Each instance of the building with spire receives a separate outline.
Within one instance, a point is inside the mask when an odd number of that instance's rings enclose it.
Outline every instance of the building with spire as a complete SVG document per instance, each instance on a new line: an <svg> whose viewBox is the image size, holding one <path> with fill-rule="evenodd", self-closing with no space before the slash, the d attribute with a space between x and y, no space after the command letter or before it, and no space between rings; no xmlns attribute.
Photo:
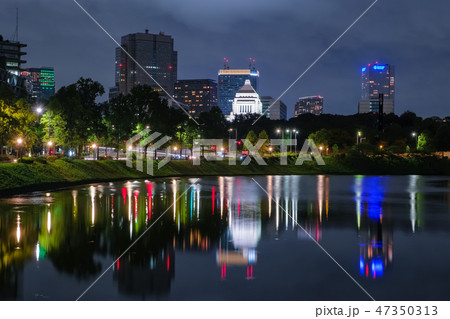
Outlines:
<svg viewBox="0 0 450 319"><path fill-rule="evenodd" d="M244 83L244 84L236 93L232 103L232 111L229 118L232 122L237 115L254 114L262 114L262 103L258 94L252 86L250 81L248 78Z"/></svg>

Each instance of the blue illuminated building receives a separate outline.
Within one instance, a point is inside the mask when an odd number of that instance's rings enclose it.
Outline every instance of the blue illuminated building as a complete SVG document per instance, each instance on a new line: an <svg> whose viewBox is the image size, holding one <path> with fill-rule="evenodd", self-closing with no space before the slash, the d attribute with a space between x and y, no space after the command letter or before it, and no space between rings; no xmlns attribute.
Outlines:
<svg viewBox="0 0 450 319"><path fill-rule="evenodd" d="M379 64L377 62L374 64L369 64L361 68L361 87L362 91L358 112L361 113L378 113L379 109L379 95L383 94L384 103L383 104L383 113L394 113L395 87L395 77L394 66L387 64Z"/></svg>
<svg viewBox="0 0 450 319"><path fill-rule="evenodd" d="M223 69L219 70L218 77L218 104L224 115L229 115L232 110L232 104L236 94L239 90L244 84L245 80L249 79L253 88L254 88L257 93L258 87L259 71L253 68L250 69Z"/></svg>

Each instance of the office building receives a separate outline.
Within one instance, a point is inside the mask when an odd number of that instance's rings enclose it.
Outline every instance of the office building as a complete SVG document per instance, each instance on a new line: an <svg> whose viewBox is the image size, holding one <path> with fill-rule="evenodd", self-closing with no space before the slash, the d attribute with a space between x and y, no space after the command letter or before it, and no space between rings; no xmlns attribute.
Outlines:
<svg viewBox="0 0 450 319"><path fill-rule="evenodd" d="M395 74L393 66L388 64L380 64L377 62L374 64L369 64L361 69L361 85L362 93L358 108L358 113L366 113L370 112L377 113L379 109L379 95L382 94L384 102L383 113L393 113L395 104Z"/></svg>
<svg viewBox="0 0 450 319"><path fill-rule="evenodd" d="M246 80L249 80L253 89L257 91L258 87L258 83L259 73L255 68L243 69L233 69L225 68L218 71L218 104L224 115L229 115L232 111L233 101L237 93L242 87L245 83Z"/></svg>
<svg viewBox="0 0 450 319"><path fill-rule="evenodd" d="M181 103L183 107L187 107L187 111L194 117L198 116L201 112L208 111L214 106L217 106L217 83L211 79L193 79L189 80L178 80L174 88L174 99Z"/></svg>
<svg viewBox="0 0 450 319"><path fill-rule="evenodd" d="M315 115L319 115L323 113L323 97L319 95L315 96L312 96L300 97L296 104L295 103L294 113L294 117L297 117L303 114L310 113Z"/></svg>
<svg viewBox="0 0 450 319"><path fill-rule="evenodd" d="M174 41L172 37L163 33L155 34L150 34L147 29L144 33L139 33L129 34L121 38L121 45L129 55L126 54L120 47L116 48L115 69L115 85L118 89L113 89L111 93L116 94L114 91L124 95L130 93L131 89L138 85L148 85L152 87L163 96L166 95L162 88L172 97L174 92L174 86L177 80L177 51L174 51ZM148 74L155 80L154 82Z"/></svg>
<svg viewBox="0 0 450 319"><path fill-rule="evenodd" d="M28 68L20 73L24 77L26 81L26 85L28 94L33 98L40 100L48 100L51 96L55 94L55 86L54 69L51 67L43 67L39 68Z"/></svg>
<svg viewBox="0 0 450 319"><path fill-rule="evenodd" d="M261 99L262 107L263 114L268 118L272 120L286 120L287 118L287 107L285 103L283 103L279 98L276 102L275 99L270 96L263 96L259 99Z"/></svg>
<svg viewBox="0 0 450 319"><path fill-rule="evenodd" d="M232 121L234 120L236 116L240 115L253 114L262 114L262 104L260 98L258 94L252 86L250 80L246 79L242 87L236 93L232 103L232 112L230 113L229 120Z"/></svg>
<svg viewBox="0 0 450 319"><path fill-rule="evenodd" d="M28 45L18 42L13 42L8 40L4 40L0 34L0 57L1 63L6 71L14 75L19 76L22 70L21 67L22 64L26 63L26 61L22 59L22 56L27 54L21 50Z"/></svg>

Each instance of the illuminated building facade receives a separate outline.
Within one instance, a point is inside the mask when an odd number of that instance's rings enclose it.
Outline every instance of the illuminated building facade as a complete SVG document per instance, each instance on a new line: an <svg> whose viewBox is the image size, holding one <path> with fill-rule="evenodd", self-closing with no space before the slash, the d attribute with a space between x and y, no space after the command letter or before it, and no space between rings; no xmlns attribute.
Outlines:
<svg viewBox="0 0 450 319"><path fill-rule="evenodd" d="M254 114L262 114L262 104L258 94L253 88L249 79L246 79L244 84L236 93L232 103L232 111L229 118L232 122L237 115Z"/></svg>
<svg viewBox="0 0 450 319"><path fill-rule="evenodd" d="M129 56L119 47L116 48L115 69L115 78L116 94L129 94L132 88L138 85L147 85L152 87L163 96L166 96L163 91L146 73L150 74L156 82L163 87L166 92L173 96L174 90L174 86L177 80L177 51L174 51L174 41L172 37L163 33L155 34L150 34L147 29L144 33L139 33L129 34L121 38L121 46L128 52ZM141 70L139 63L145 70ZM136 64L133 59L137 62Z"/></svg>
<svg viewBox="0 0 450 319"><path fill-rule="evenodd" d="M361 85L362 93L358 108L358 113L366 113L373 112L378 113L380 104L379 103L379 95L383 94L383 113L394 113L395 89L395 75L394 66L387 64L378 64L378 62L374 64L369 64L361 69Z"/></svg>
<svg viewBox="0 0 450 319"><path fill-rule="evenodd" d="M219 70L218 77L218 104L224 115L229 115L232 111L232 104L237 92L239 91L244 84L246 80L249 80L254 90L257 91L258 87L259 71L253 68L249 69L223 69Z"/></svg>
<svg viewBox="0 0 450 319"><path fill-rule="evenodd" d="M188 111L192 116L197 117L201 112L208 111L214 106L217 106L217 83L211 79L194 79L190 80L180 80L175 84L174 91L174 97L175 99L188 107Z"/></svg>
<svg viewBox="0 0 450 319"><path fill-rule="evenodd" d="M19 77L21 70L22 72L21 65L27 62L21 58L22 56L27 54L21 50L28 45L18 42L12 42L8 40L4 40L0 34L0 59L3 63L0 63L0 68L4 64L3 66L6 71Z"/></svg>
<svg viewBox="0 0 450 319"><path fill-rule="evenodd" d="M55 94L55 86L54 69L51 67L43 67L39 68L29 68L24 71L20 74L26 79L27 90L31 97L39 100L43 99L48 100L51 96Z"/></svg>
<svg viewBox="0 0 450 319"><path fill-rule="evenodd" d="M286 120L287 118L287 106L280 99L276 101L275 100L275 99L270 96L262 96L261 98L263 114L268 118L272 120Z"/></svg>
<svg viewBox="0 0 450 319"><path fill-rule="evenodd" d="M303 114L310 113L315 115L319 115L323 113L323 97L319 95L317 96L311 96L303 97L299 98L299 99L295 105L294 114L295 117L299 117L298 116Z"/></svg>

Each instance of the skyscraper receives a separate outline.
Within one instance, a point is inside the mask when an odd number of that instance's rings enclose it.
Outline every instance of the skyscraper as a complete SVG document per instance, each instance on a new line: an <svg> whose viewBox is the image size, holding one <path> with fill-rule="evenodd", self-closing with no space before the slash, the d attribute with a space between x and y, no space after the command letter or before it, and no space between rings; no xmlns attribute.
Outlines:
<svg viewBox="0 0 450 319"><path fill-rule="evenodd" d="M276 102L275 99L270 96L262 96L261 98L262 106L262 110L266 117L271 119L272 120L286 120L287 118L287 107L285 103L283 103L279 98Z"/></svg>
<svg viewBox="0 0 450 319"><path fill-rule="evenodd" d="M232 69L226 68L224 69L220 69L218 75L218 103L221 110L224 115L228 115L231 113L233 101L237 93L245 83L246 80L250 80L251 85L256 92L258 85L259 72L255 68L243 69Z"/></svg>
<svg viewBox="0 0 450 319"><path fill-rule="evenodd" d="M121 45L133 58L132 60L120 47L116 48L115 71L115 84L117 89L111 88L113 93L115 89L119 94L128 94L135 85L148 85L152 87L163 96L166 95L159 86L160 84L166 92L173 96L174 90L174 85L177 80L177 51L174 51L174 41L172 37L163 33L155 34L150 34L147 29L144 33L139 33L129 34L121 38ZM133 59L145 69L145 73L133 60ZM146 73L147 71L159 85L154 82Z"/></svg>
<svg viewBox="0 0 450 319"><path fill-rule="evenodd" d="M44 99L48 100L51 96L55 94L55 86L54 69L51 67L43 67L39 68L28 68L20 73L26 80L27 90L31 97L37 99Z"/></svg>
<svg viewBox="0 0 450 319"><path fill-rule="evenodd" d="M208 111L214 106L217 106L217 84L214 80L210 79L193 79L191 80L178 80L175 85L174 96L175 100L180 102L189 107L187 111L194 117L198 116L201 112Z"/></svg>
<svg viewBox="0 0 450 319"><path fill-rule="evenodd" d="M22 56L27 54L21 50L28 45L18 42L12 42L8 40L4 40L0 34L0 60L2 61L0 64L4 64L5 70L10 73L19 76L21 71L21 65L27 62L22 60Z"/></svg>
<svg viewBox="0 0 450 319"><path fill-rule="evenodd" d="M384 98L384 103L383 113L394 113L395 87L395 77L394 66L387 64L379 64L377 62L374 64L369 64L361 69L361 85L362 93L358 108L358 113L378 112L379 108L379 95L382 94Z"/></svg>
<svg viewBox="0 0 450 319"><path fill-rule="evenodd" d="M294 117L297 117L302 114L310 113L315 115L319 115L323 113L323 97L319 95L317 96L312 96L300 97L296 104L295 105L294 113Z"/></svg>

